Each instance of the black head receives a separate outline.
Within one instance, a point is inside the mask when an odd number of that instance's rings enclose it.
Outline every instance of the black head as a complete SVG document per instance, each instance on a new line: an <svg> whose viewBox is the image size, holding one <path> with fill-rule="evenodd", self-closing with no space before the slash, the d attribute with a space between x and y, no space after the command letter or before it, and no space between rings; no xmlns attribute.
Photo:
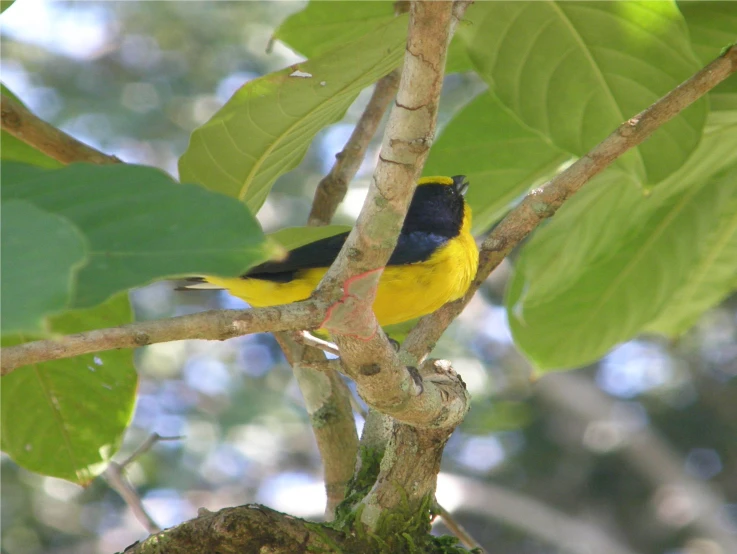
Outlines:
<svg viewBox="0 0 737 554"><path fill-rule="evenodd" d="M413 197L403 226L402 233L427 232L450 238L459 235L463 223L465 207L464 195L469 184L465 176L459 175L451 178L447 177L427 177L420 180Z"/></svg>

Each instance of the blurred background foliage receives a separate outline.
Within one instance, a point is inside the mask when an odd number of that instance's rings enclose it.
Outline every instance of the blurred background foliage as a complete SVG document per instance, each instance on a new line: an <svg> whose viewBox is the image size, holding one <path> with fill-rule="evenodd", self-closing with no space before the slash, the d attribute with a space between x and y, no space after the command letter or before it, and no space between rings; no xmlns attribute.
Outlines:
<svg viewBox="0 0 737 554"><path fill-rule="evenodd" d="M502 265L439 343L436 355L451 359L473 394L473 410L447 447L437 497L491 553L538 554L580 550L585 530L599 529L630 552L674 554L728 554L718 543L721 536L737 542L737 297L708 312L679 342L642 338L619 346L596 365L567 374L551 374L532 384L528 365L512 345L502 298L510 267ZM57 2L46 0L20 0L1 16L2 82L42 118L100 149L127 161L158 166L175 175L177 158L185 150L190 133L209 118L242 83L303 59L278 41L269 42L274 29L287 16L306 7L304 2ZM153 345L135 354L141 379L135 415L118 458L123 459L153 432L182 439L160 443L131 466L128 474L158 525L171 526L196 515L197 511L257 501L298 516L319 518L324 504L320 462L298 388L274 340L268 335L253 335L221 343L192 341ZM81 554L118 551L146 534L123 501L101 477L86 488L24 471L2 456L2 552L9 554ZM342 122L321 131L299 168L281 177L258 217L266 231L305 223L314 188L346 140L371 91L363 91ZM170 283L158 283L131 293L137 319L153 319L218 307L243 306L241 302L218 292L177 293ZM485 86L474 75L462 73L447 76L440 125ZM348 224L359 211L378 149L376 140L335 221ZM497 497L498 486L558 512L559 518L545 519L547 512L523 511ZM581 525L579 534L571 537L565 516Z"/></svg>

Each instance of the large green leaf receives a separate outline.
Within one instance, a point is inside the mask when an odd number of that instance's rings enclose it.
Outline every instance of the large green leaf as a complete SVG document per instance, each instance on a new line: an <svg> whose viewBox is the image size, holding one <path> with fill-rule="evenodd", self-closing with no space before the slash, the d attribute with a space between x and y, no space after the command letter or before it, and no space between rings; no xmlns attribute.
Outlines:
<svg viewBox="0 0 737 554"><path fill-rule="evenodd" d="M655 320L648 325L648 330L674 337L686 331L696 322L703 312L719 303L737 288L737 166L733 166L730 170L714 178L717 182L713 186L717 189L719 210L710 229L710 233L702 243L699 257L682 285Z"/></svg>
<svg viewBox="0 0 737 554"><path fill-rule="evenodd" d="M308 61L246 83L211 119L192 134L188 149L179 160L181 180L198 182L207 188L239 198L255 213L265 200L271 186L280 175L296 167L304 156L311 141L322 128L339 120L361 90L399 66L404 50L407 23L403 18L394 18L348 43L343 43Z"/></svg>
<svg viewBox="0 0 737 554"><path fill-rule="evenodd" d="M477 71L502 101L526 124L548 137L560 148L581 156L608 135L621 123L647 107L701 67L691 50L687 27L673 2L575 2L535 1L531 2L479 2L467 14L473 25L460 27L459 32L466 42ZM685 162L700 140L707 107L702 99L660 129L647 141L621 158L618 162L641 182L655 184L671 174Z"/></svg>
<svg viewBox="0 0 737 554"><path fill-rule="evenodd" d="M666 305L683 285L700 258L723 209L723 193L718 180L709 180L710 176L737 160L735 128L707 134L699 149L678 174L671 177L647 197L634 185L616 184L617 172L608 172L585 188L565 204L549 224L538 231L521 252L507 295L507 309L515 342L540 370L576 367L596 360L619 342L629 339L642 330Z"/></svg>
<svg viewBox="0 0 737 554"><path fill-rule="evenodd" d="M490 93L484 92L462 109L443 130L430 152L424 171L428 175L452 175L461 173L467 175L471 184L466 198L473 210L473 222L475 231L483 231L500 218L513 201L526 191L533 183L555 171L570 156L522 124Z"/></svg>
<svg viewBox="0 0 737 554"><path fill-rule="evenodd" d="M195 274L240 275L250 267L269 258L273 251L253 217L242 204L228 197L207 191L198 186L177 184L161 171L148 167L125 165L96 166L83 164L74 164L58 170L45 170L13 162L2 162L2 196L4 200L23 199L44 210L67 218L84 234L90 246L89 262L79 270L73 307L88 307L99 303L119 291L142 285L159 278Z"/></svg>
<svg viewBox="0 0 737 554"><path fill-rule="evenodd" d="M29 470L85 484L103 471L107 463L118 449L123 433L130 421L134 405L137 383L131 350L113 350L63 360L59 360L23 367L2 378L0 411L1 447L15 462ZM67 334L122 324L131 321L131 310L126 293L121 293L96 308L70 312L51 319L52 332ZM25 335L4 340L3 346L20 343L37 337Z"/></svg>
<svg viewBox="0 0 737 554"><path fill-rule="evenodd" d="M61 311L70 305L73 293L73 286L77 270L86 263L89 252L85 238L68 219L40 209L28 202L21 200L12 200L1 203L2 234L2 272L1 289L2 302L1 327L3 335L19 333L43 331L45 316Z"/></svg>

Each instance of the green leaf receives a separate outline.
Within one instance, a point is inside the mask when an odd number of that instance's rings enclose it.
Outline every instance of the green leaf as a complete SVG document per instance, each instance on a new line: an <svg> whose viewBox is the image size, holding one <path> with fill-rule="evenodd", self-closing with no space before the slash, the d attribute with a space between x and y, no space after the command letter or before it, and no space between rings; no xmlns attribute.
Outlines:
<svg viewBox="0 0 737 554"><path fill-rule="evenodd" d="M24 200L12 200L2 203L2 249L2 331L3 335L27 332L38 332L44 330L44 320L47 315L61 311L70 304L73 293L73 285L78 268L86 262L89 253L85 238L68 219L42 210Z"/></svg>
<svg viewBox="0 0 737 554"><path fill-rule="evenodd" d="M17 463L28 470L69 480L84 485L104 470L107 463L118 450L124 431L130 422L134 405L137 383L132 350L114 350L62 360L57 360L19 368L2 378L0 414L1 448ZM68 334L126 323L132 319L127 294L123 293L92 309L72 312L51 319L51 327L54 332ZM3 341L3 347L37 338L28 336L17 336Z"/></svg>
<svg viewBox="0 0 737 554"><path fill-rule="evenodd" d="M730 1L687 1L679 0L677 4L686 22L691 39L693 50L704 65L708 64L719 56L723 48L737 42L737 4Z"/></svg>
<svg viewBox="0 0 737 554"><path fill-rule="evenodd" d="M523 122L552 140L559 148L577 155L582 155L611 133L617 126L651 104L701 67L691 50L686 25L673 2L568 2L539 1L535 2L478 2L467 15L473 24L459 29L477 71L497 95ZM655 184L677 170L688 158L700 140L707 109L706 102L702 99L656 131L650 139L620 158L618 163L641 182Z"/></svg>
<svg viewBox="0 0 737 554"><path fill-rule="evenodd" d="M407 23L403 18L394 18L365 35L357 36L352 42L341 44L308 61L246 83L211 119L192 134L188 149L179 160L181 180L197 182L208 188L243 200L254 214L263 203L274 181L282 174L296 167L304 156L315 135L324 127L340 120L360 91L399 66L403 56Z"/></svg>
<svg viewBox="0 0 737 554"><path fill-rule="evenodd" d="M267 237L275 241L286 250L291 250L303 245L347 231L351 230L351 226L341 225L329 225L317 227L308 227L304 226L284 228L267 235Z"/></svg>
<svg viewBox="0 0 737 554"><path fill-rule="evenodd" d="M570 156L554 146L522 124L490 92L483 92L461 110L443 130L432 148L424 170L426 175L452 175L461 173L467 175L471 184L466 197L473 211L473 225L475 231L482 231L488 228L502 216L512 202L539 180L551 174Z"/></svg>
<svg viewBox="0 0 737 554"><path fill-rule="evenodd" d="M283 41L296 51L309 58L316 57L334 48L354 41L356 37L369 34L398 18L404 20L404 26L408 25L408 14L395 15L394 2L390 0L365 2L345 1L326 2L322 1L310 1L305 9L289 16L274 33L273 38Z"/></svg>
<svg viewBox="0 0 737 554"><path fill-rule="evenodd" d="M385 0L365 2L357 2L353 0L329 2L312 0L305 9L288 17L275 32L273 37L283 41L296 51L309 58L317 56L337 46L351 42L354 37L370 33L394 19L401 18L408 24L408 14L395 14L395 0ZM455 38L449 47L446 73L471 71L473 67L467 55L465 45Z"/></svg>
<svg viewBox="0 0 737 554"><path fill-rule="evenodd" d="M578 367L598 359L617 343L632 338L660 313L686 280L697 262L722 208L723 195L718 182L708 178L737 160L736 128L708 134L695 154L677 175L671 177L648 196L644 196L636 185L618 181L619 173L611 170L588 185L564 205L549 224L539 230L522 250L510 283L506 301L511 329L516 343L540 370Z"/></svg>
<svg viewBox="0 0 737 554"><path fill-rule="evenodd" d="M0 152L1 159L5 161L15 161L25 163L48 169L53 169L63 167L63 164L6 132L0 133L0 141L2 146Z"/></svg>
<svg viewBox="0 0 737 554"><path fill-rule="evenodd" d="M712 185L718 192L718 212L712 223L709 235L701 242L700 256L681 286L654 321L647 326L648 330L674 337L680 335L689 329L705 311L716 305L734 291L737 286L737 166L733 166L730 170L714 178L717 182Z"/></svg>
<svg viewBox="0 0 737 554"><path fill-rule="evenodd" d="M0 13L2 13L3 12L13 4L15 0L1 0L0 3Z"/></svg>
<svg viewBox="0 0 737 554"><path fill-rule="evenodd" d="M62 167L61 163L31 146L18 139L3 129L0 133L0 157L3 160L24 162L29 164L51 169L55 168ZM4 95L22 104L22 102L4 85L0 82L0 92Z"/></svg>
<svg viewBox="0 0 737 554"><path fill-rule="evenodd" d="M228 197L207 191L198 186L178 184L161 171L148 167L119 164L106 166L74 164L58 170L49 171L13 162L2 162L3 187L1 192L4 200L23 199L46 211L68 218L86 237L91 249L88 264L79 270L75 297L72 307L89 307L99 303L119 291L143 285L159 278L197 274L236 276L271 256L274 247L267 243L256 221L242 204Z"/></svg>
<svg viewBox="0 0 737 554"><path fill-rule="evenodd" d="M704 65L708 64L719 56L724 47L737 42L737 3L725 1L679 1L678 6L685 18L692 41L694 51ZM708 92L712 112L717 112L719 118L726 122L737 121L737 77L733 75Z"/></svg>

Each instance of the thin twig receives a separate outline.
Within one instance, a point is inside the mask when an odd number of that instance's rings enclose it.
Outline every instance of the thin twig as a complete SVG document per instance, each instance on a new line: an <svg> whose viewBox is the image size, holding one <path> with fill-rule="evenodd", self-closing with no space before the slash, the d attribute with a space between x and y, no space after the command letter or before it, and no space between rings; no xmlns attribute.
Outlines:
<svg viewBox="0 0 737 554"><path fill-rule="evenodd" d="M447 327L461 312L487 277L517 245L521 243L543 220L553 216L564 202L583 187L587 182L628 150L642 143L656 130L732 74L737 70L737 46L732 46L718 58L642 112L622 124L616 131L544 186L529 193L487 236L480 251L480 263L476 278L464 297L421 319L417 326L410 332L403 345L403 349L417 359L421 359L428 354Z"/></svg>
<svg viewBox="0 0 737 554"><path fill-rule="evenodd" d="M343 150L336 155L336 161L331 170L320 182L316 190L308 220L310 226L321 226L328 225L332 219L339 205L343 200L347 191L348 183L353 179L363 160L368 147L390 102L395 96L399 83L400 71L396 69L378 81L371 97Z"/></svg>
<svg viewBox="0 0 737 554"><path fill-rule="evenodd" d="M481 546L455 518L443 506L436 502L435 507L435 512L440 515L445 525L460 541L467 549L478 549L481 554L485 554L485 550Z"/></svg>
<svg viewBox="0 0 737 554"><path fill-rule="evenodd" d="M19 139L49 156L65 164L76 162L86 162L96 164L106 164L121 163L119 159L114 156L107 155L81 142L39 118L18 102L5 95L1 95L0 103L0 121L2 129Z"/></svg>
<svg viewBox="0 0 737 554"><path fill-rule="evenodd" d="M149 450L157 443L161 441L178 440L182 438L178 436L174 437L163 437L157 433L153 433L127 458L122 462L118 463L111 460L103 475L108 483L124 500L138 520L150 534L159 533L161 529L145 509L140 496L125 475L125 469L140 456Z"/></svg>
<svg viewBox="0 0 737 554"><path fill-rule="evenodd" d="M119 463L120 469L124 469L142 455L152 448L157 442L181 440L184 439L184 436L162 436L155 432L154 432L128 457L123 461Z"/></svg>
<svg viewBox="0 0 737 554"><path fill-rule="evenodd" d="M326 311L326 304L314 301L307 301L286 305L245 310L217 310L185 315L167 319L133 323L116 327L89 331L52 339L31 342L3 348L0 360L1 372L3 376L22 366L57 359L72 357L90 353L123 348L135 348L157 343L189 339L223 340L247 334L296 329L310 329L319 327Z"/></svg>

